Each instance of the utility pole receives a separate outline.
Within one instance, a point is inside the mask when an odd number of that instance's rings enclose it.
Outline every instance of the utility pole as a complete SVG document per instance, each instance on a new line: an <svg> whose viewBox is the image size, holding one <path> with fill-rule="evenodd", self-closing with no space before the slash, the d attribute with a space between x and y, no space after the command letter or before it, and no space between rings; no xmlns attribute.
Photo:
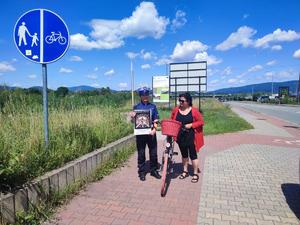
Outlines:
<svg viewBox="0 0 300 225"><path fill-rule="evenodd" d="M130 68L131 74L131 87L132 91L131 89L132 94L131 92L132 96L132 109L134 105L134 78L133 65L132 58L131 60L131 68L130 66L131 70Z"/></svg>
<svg viewBox="0 0 300 225"><path fill-rule="evenodd" d="M273 72L272 75L272 85L271 96L273 96Z"/></svg>
<svg viewBox="0 0 300 225"><path fill-rule="evenodd" d="M300 72L299 75L298 83L297 94L297 102L299 105L300 99Z"/></svg>

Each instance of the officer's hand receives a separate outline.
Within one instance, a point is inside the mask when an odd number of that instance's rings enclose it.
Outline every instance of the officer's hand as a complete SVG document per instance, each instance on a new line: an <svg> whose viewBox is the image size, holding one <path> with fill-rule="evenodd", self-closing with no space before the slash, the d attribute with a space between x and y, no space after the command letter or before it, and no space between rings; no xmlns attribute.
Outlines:
<svg viewBox="0 0 300 225"><path fill-rule="evenodd" d="M130 117L133 118L135 117L136 113L134 111L130 111L132 112L129 112Z"/></svg>

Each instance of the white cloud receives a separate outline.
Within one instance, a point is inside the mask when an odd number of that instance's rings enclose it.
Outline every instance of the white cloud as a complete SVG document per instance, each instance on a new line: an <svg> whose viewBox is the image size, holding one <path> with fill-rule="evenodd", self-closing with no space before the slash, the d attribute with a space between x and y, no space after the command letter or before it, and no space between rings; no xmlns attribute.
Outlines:
<svg viewBox="0 0 300 225"><path fill-rule="evenodd" d="M21 84L19 83L15 83L11 85L14 87L21 87Z"/></svg>
<svg viewBox="0 0 300 225"><path fill-rule="evenodd" d="M177 10L175 17L172 21L171 28L172 31L174 32L178 29L185 25L187 21L186 16L185 18L186 14L185 12L181 10Z"/></svg>
<svg viewBox="0 0 300 225"><path fill-rule="evenodd" d="M154 58L154 53L150 52L145 52L144 48L143 50L141 50L140 54L141 58L143 58L145 60L150 60L150 59Z"/></svg>
<svg viewBox="0 0 300 225"><path fill-rule="evenodd" d="M298 33L292 30L287 30L289 31L282 30L279 28L273 32L273 33L265 35L264 37L258 39L255 43L255 47L258 47L267 48L271 42L285 42L294 41L300 39L300 33Z"/></svg>
<svg viewBox="0 0 300 225"><path fill-rule="evenodd" d="M95 67L94 70L96 72L100 69L97 67Z"/></svg>
<svg viewBox="0 0 300 225"><path fill-rule="evenodd" d="M276 64L278 62L275 60L273 60L268 62L267 61L266 65L271 66Z"/></svg>
<svg viewBox="0 0 300 225"><path fill-rule="evenodd" d="M200 52L202 53L197 53L195 57L195 60L198 61L207 61L207 64L210 65L218 64L222 62L222 60L217 58L216 57L212 55L208 55L208 53L206 52Z"/></svg>
<svg viewBox="0 0 300 225"><path fill-rule="evenodd" d="M171 59L176 60L189 60L194 59L197 53L205 51L208 49L208 46L204 44L199 41L193 41L187 40L182 43L177 43L173 51L173 54L171 55Z"/></svg>
<svg viewBox="0 0 300 225"><path fill-rule="evenodd" d="M265 77L269 79L273 77L274 76L274 72L266 72L265 75Z"/></svg>
<svg viewBox="0 0 300 225"><path fill-rule="evenodd" d="M220 44L216 46L216 50L225 51L235 47L239 45L242 45L243 47L247 47L253 44L253 40L250 38L258 32L252 28L246 26L242 26L235 32L230 34L230 36L224 41Z"/></svg>
<svg viewBox="0 0 300 225"><path fill-rule="evenodd" d="M295 31L291 30L286 31L279 28L277 29L272 33L266 35L256 40L251 38L258 32L256 30L250 27L245 26L241 26L236 32L231 33L227 39L220 44L216 46L216 50L225 51L238 46L241 45L244 47L268 48L271 48L273 50L281 50L283 46L279 45L273 45L272 48L269 43L283 42L287 42L294 41L300 39L300 34Z"/></svg>
<svg viewBox="0 0 300 225"><path fill-rule="evenodd" d="M37 77L37 75L35 74L32 74L28 75L28 78L31 79L36 79Z"/></svg>
<svg viewBox="0 0 300 225"><path fill-rule="evenodd" d="M293 55L294 58L300 58L300 49L299 49L295 51Z"/></svg>
<svg viewBox="0 0 300 225"><path fill-rule="evenodd" d="M215 84L219 82L219 80L217 79L210 81L210 84Z"/></svg>
<svg viewBox="0 0 300 225"><path fill-rule="evenodd" d="M70 61L79 62L84 60L80 57L78 56L73 55L75 56L71 56L70 59Z"/></svg>
<svg viewBox="0 0 300 225"><path fill-rule="evenodd" d="M104 73L104 75L109 76L116 74L115 73L114 69L112 69Z"/></svg>
<svg viewBox="0 0 300 225"><path fill-rule="evenodd" d="M94 83L90 85L90 86L97 88L101 86L97 83Z"/></svg>
<svg viewBox="0 0 300 225"><path fill-rule="evenodd" d="M155 64L159 66L165 65L171 63L172 61L166 56L164 56L158 60Z"/></svg>
<svg viewBox="0 0 300 225"><path fill-rule="evenodd" d="M286 79L290 79L294 77L296 77L297 73L296 72L292 70L287 70L289 71L281 71L275 74L276 78Z"/></svg>
<svg viewBox="0 0 300 225"><path fill-rule="evenodd" d="M246 74L247 76L247 72L242 73L240 75L236 76L236 77L240 79L241 78L245 76Z"/></svg>
<svg viewBox="0 0 300 225"><path fill-rule="evenodd" d="M61 67L59 71L61 73L71 73L74 71L72 70L67 68Z"/></svg>
<svg viewBox="0 0 300 225"><path fill-rule="evenodd" d="M238 82L238 79L232 78L233 79L229 79L228 82L230 84L234 84Z"/></svg>
<svg viewBox="0 0 300 225"><path fill-rule="evenodd" d="M12 62L17 62L18 61L15 57L14 59L13 57Z"/></svg>
<svg viewBox="0 0 300 225"><path fill-rule="evenodd" d="M207 71L208 76L213 76L214 74L219 73L219 70L218 69L214 69L208 68Z"/></svg>
<svg viewBox="0 0 300 225"><path fill-rule="evenodd" d="M243 17L243 19L247 19L249 16L249 14L244 14Z"/></svg>
<svg viewBox="0 0 300 225"><path fill-rule="evenodd" d="M95 74L91 74L87 75L87 78L93 80L99 79L97 78L99 77Z"/></svg>
<svg viewBox="0 0 300 225"><path fill-rule="evenodd" d="M227 67L223 70L222 75L230 75L232 72L231 67L229 66Z"/></svg>
<svg viewBox="0 0 300 225"><path fill-rule="evenodd" d="M152 67L148 64L144 64L140 66L142 67L140 68L145 69L150 69Z"/></svg>
<svg viewBox="0 0 300 225"><path fill-rule="evenodd" d="M217 58L216 57L212 55L207 55L209 54L205 51L208 49L208 46L204 44L199 41L194 41L186 40L181 43L177 43L173 51L172 55L168 56L164 56L159 59L155 64L158 65L164 65L172 62L185 61L207 61L207 65L212 65L217 64L222 62L222 60Z"/></svg>
<svg viewBox="0 0 300 225"><path fill-rule="evenodd" d="M230 84L238 85L239 84L245 84L246 82L246 80L236 78L232 78L228 80L227 83Z"/></svg>
<svg viewBox="0 0 300 225"><path fill-rule="evenodd" d="M137 57L139 54L140 53L128 52L126 54L129 59L133 59Z"/></svg>
<svg viewBox="0 0 300 225"><path fill-rule="evenodd" d="M7 62L3 61L1 62L0 63L0 72L11 72L16 71L16 68L14 66Z"/></svg>
<svg viewBox="0 0 300 225"><path fill-rule="evenodd" d="M128 84L126 83L119 83L119 88L122 89L126 89L128 86Z"/></svg>
<svg viewBox="0 0 300 225"><path fill-rule="evenodd" d="M106 44L101 41L98 42L93 40L94 41L89 40L89 37L84 35L85 34L78 33L77 34L71 35L70 38L70 43L71 43L70 47L75 49L82 50L90 50L94 48L99 49L106 49L115 48L118 47L111 44L113 43L106 43ZM119 47L122 45L118 46Z"/></svg>
<svg viewBox="0 0 300 225"><path fill-rule="evenodd" d="M270 48L275 51L278 51L282 50L282 46L280 45L275 45Z"/></svg>
<svg viewBox="0 0 300 225"><path fill-rule="evenodd" d="M141 2L139 6L137 6L135 10L130 17L119 20L111 20L93 19L89 24L92 29L89 36L79 33L71 35L71 47L77 49L83 50L100 49L111 49L121 47L124 43L124 39L128 37L135 37L139 39L147 37L152 37L158 39L162 37L165 33L166 27L169 23L169 19L159 16L154 3L150 2Z"/></svg>
<svg viewBox="0 0 300 225"><path fill-rule="evenodd" d="M254 66L249 69L248 68L248 72L255 72L260 70L264 68L260 65L256 65Z"/></svg>
<svg viewBox="0 0 300 225"><path fill-rule="evenodd" d="M296 78L298 74L293 70L289 69L291 70L276 71L278 72L270 71L265 73L265 77L268 79L271 79L273 77L274 80L278 80L279 81L292 79Z"/></svg>

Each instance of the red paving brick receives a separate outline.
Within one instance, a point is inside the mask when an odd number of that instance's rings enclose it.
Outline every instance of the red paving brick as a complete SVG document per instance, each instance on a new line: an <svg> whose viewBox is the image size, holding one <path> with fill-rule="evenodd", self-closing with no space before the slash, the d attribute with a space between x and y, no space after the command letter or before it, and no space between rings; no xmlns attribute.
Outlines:
<svg viewBox="0 0 300 225"><path fill-rule="evenodd" d="M55 217L58 218L58 222L52 224L89 225L114 224L137 225L158 224L183 225L196 224L197 220L198 206L200 199L202 177L203 173L201 173L199 182L195 184L191 183L191 176L183 180L177 178L172 179L166 197L162 198L160 195L160 188L161 182L147 174L145 183L138 180L136 162L137 155L136 154L130 158L126 166L119 169L114 172L109 176L100 181L91 184L77 196L72 199L69 204L61 208ZM245 132L238 132L221 135L213 135L205 137L205 148L199 153L200 161L200 169L203 171L205 156L221 151L240 144L262 144L278 146L293 147L285 143L275 143L273 139L279 139L277 137L249 134ZM273 124L284 129L295 137L300 137L300 130L285 126L290 124L284 121L268 116L240 109L258 118ZM176 177L181 173L181 157L177 155L176 159L175 169ZM159 140L159 160L160 162L162 149L162 141ZM283 140L291 140L294 138L285 138L279 137Z"/></svg>

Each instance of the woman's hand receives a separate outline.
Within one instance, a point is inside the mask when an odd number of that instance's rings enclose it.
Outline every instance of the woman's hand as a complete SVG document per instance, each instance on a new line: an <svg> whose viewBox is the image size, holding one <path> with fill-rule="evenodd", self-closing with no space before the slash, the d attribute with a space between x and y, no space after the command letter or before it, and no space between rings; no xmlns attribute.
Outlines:
<svg viewBox="0 0 300 225"><path fill-rule="evenodd" d="M156 129L154 128L150 131L150 135L153 136L155 135L156 131Z"/></svg>
<svg viewBox="0 0 300 225"><path fill-rule="evenodd" d="M192 127L192 123L188 123L190 124L186 124L185 127L187 129L191 129Z"/></svg>

